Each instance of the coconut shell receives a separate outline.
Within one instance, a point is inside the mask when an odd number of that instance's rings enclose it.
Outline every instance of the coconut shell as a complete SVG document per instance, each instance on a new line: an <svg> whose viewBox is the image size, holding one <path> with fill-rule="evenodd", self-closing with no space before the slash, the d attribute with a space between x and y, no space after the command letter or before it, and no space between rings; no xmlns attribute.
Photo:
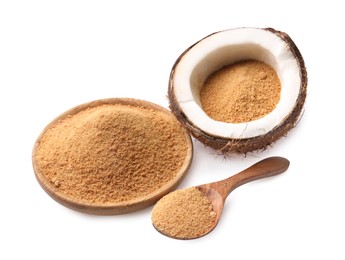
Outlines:
<svg viewBox="0 0 345 260"><path fill-rule="evenodd" d="M303 58L298 48L288 34L271 28L263 29L272 32L285 41L296 59L299 67L301 82L300 90L294 107L284 121L283 121L269 132L263 135L251 138L238 139L217 137L211 135L203 131L193 124L183 112L174 94L174 85L173 78L176 66L186 53L195 45L215 33L212 33L194 44L184 51L178 58L172 68L170 76L168 92L169 102L170 109L183 126L191 133L191 135L206 145L225 155L238 154L246 154L258 150L264 150L286 134L297 125L301 116L306 98L307 92L307 72Z"/></svg>

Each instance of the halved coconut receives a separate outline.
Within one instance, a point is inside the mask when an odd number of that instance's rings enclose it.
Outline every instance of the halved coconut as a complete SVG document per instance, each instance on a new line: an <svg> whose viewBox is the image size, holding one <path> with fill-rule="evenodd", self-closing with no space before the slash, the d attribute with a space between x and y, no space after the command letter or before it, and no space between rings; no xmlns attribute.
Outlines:
<svg viewBox="0 0 345 260"><path fill-rule="evenodd" d="M278 139L283 136L299 122L299 118L305 102L307 86L307 74L303 58L297 47L287 34L270 28L263 29L259 28L237 28L211 34L193 45L180 55L175 63L171 72L168 92L171 110L182 124L189 130L192 135L203 143L225 154L234 153L245 153L266 148ZM281 84L280 99L274 110L263 117L249 122L239 123L229 123L217 121L211 118L204 112L200 100L200 91L205 81L211 74L225 66L243 60L257 60L265 63L273 68L276 72Z"/></svg>

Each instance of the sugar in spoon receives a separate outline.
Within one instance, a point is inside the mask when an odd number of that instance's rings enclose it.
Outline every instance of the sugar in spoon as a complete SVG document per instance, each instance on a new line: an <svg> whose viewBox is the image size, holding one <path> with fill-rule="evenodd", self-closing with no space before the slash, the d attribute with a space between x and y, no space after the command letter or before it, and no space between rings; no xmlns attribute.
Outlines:
<svg viewBox="0 0 345 260"><path fill-rule="evenodd" d="M198 223L194 223L198 220L190 218L193 216L192 211L189 215L188 210L190 202L186 201L176 203L170 199L171 205L160 202L164 200L164 196L155 206L152 212L152 221L155 228L161 233L167 236L178 239L194 239L206 235L214 229L218 223L221 216L225 201L228 196L233 190L242 185L255 180L272 176L282 173L288 169L289 165L289 161L282 157L269 157L258 162L246 169L228 178L223 180L201 185L193 187L196 189L204 196L208 199L212 206L212 211L210 211L214 216L211 223L205 227L200 227L200 232L196 232L188 233L189 227L193 226L198 227ZM179 221L186 222L181 224L182 229L175 228L166 228L167 226L171 225L172 217L179 219ZM177 199L177 195L174 197L174 193L183 194L183 190L178 190L167 195ZM157 214L155 213L160 210L159 206L168 211L161 211ZM174 216L171 216L172 211ZM166 213L170 215L163 215ZM167 204L162 206L163 203Z"/></svg>

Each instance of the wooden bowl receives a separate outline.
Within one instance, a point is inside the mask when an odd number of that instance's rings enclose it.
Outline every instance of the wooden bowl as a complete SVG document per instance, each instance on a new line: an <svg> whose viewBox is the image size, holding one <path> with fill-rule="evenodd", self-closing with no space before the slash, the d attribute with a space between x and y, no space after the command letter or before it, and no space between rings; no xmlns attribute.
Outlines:
<svg viewBox="0 0 345 260"><path fill-rule="evenodd" d="M193 150L192 142L189 133L181 126L183 130L183 138L185 141L187 147L187 151L185 159L175 176L163 185L152 192L142 197L138 197L132 200L110 203L98 203L90 202L66 195L48 179L44 173L40 171L38 158L36 156L39 145L47 130L54 126L63 119L70 117L86 109L97 107L103 105L108 105L117 104L124 105L136 108L145 108L163 113L169 116L169 119L179 124L177 120L170 111L158 105L146 101L126 98L113 98L107 99L98 100L77 106L63 113L46 126L37 139L33 147L32 158L33 168L37 179L42 188L55 200L68 208L82 212L100 215L107 215L122 214L140 210L153 204L159 199L176 188L181 182L187 173L192 160Z"/></svg>

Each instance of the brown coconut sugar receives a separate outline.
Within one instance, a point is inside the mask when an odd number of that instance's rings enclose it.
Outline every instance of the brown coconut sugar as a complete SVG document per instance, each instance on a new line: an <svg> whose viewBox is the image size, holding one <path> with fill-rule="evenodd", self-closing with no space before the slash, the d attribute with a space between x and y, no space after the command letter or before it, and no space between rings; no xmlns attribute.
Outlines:
<svg viewBox="0 0 345 260"><path fill-rule="evenodd" d="M268 65L262 62L254 60L246 60L231 64L226 66L210 75L206 80L200 92L200 99L202 107L206 114L215 120L230 123L240 123L252 121L263 117L272 111L276 106L280 99L281 87L280 81L274 69Z"/></svg>
<svg viewBox="0 0 345 260"><path fill-rule="evenodd" d="M57 190L68 198L86 203L107 205L108 204L133 200L149 194L161 187L176 176L184 162L188 150L185 134L181 126L165 113L142 107L127 106L122 104L109 105L109 104L86 109L66 118L53 125L45 132L38 145L36 154L37 168Z"/></svg>
<svg viewBox="0 0 345 260"><path fill-rule="evenodd" d="M216 220L216 214L213 210L210 200L200 191L194 187L185 189L177 190L165 196L157 202L152 211L152 222L156 229L165 234L172 237L182 239L191 239L203 235L213 227Z"/></svg>

